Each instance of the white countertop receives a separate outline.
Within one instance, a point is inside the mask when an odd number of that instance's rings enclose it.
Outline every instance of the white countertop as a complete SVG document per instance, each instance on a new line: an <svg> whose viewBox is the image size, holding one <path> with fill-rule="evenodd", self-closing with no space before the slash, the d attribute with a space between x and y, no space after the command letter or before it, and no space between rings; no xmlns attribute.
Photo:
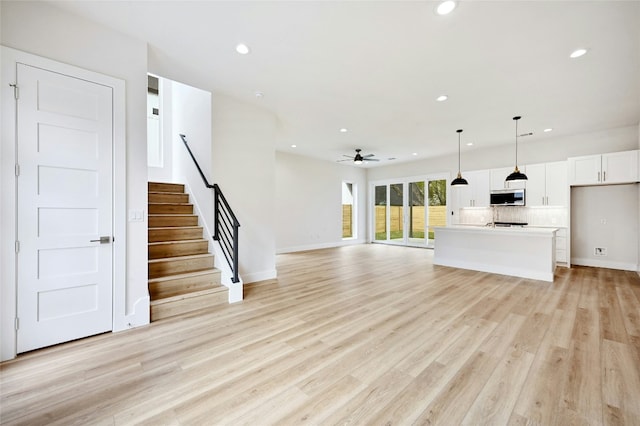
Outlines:
<svg viewBox="0 0 640 426"><path fill-rule="evenodd" d="M450 225L452 226L438 227L433 227L437 230L454 231L454 232L495 233L517 235L546 236L552 236L559 228L548 227L509 227L495 226L497 227L477 225Z"/></svg>

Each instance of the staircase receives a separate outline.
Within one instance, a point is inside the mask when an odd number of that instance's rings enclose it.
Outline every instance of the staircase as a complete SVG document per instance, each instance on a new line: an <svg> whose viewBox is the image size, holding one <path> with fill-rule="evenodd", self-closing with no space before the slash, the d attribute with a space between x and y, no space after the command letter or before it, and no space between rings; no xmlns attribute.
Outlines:
<svg viewBox="0 0 640 426"><path fill-rule="evenodd" d="M220 284L220 271L214 267L214 257L209 251L208 241L203 238L203 228L198 225L198 216L193 213L193 205L189 203L189 195L184 192L184 185L164 183L148 182L148 282L151 301L151 321L154 321L211 307L212 305L228 303L227 288Z"/></svg>

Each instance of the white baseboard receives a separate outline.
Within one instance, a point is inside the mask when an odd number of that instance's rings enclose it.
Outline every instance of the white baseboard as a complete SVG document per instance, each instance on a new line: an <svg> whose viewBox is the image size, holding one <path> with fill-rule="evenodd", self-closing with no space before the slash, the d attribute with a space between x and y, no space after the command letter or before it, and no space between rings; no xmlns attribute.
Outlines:
<svg viewBox="0 0 640 426"><path fill-rule="evenodd" d="M367 242L363 239L350 239L336 242L314 244L299 246L288 247L276 249L276 254L281 254L313 250L332 248L353 245L364 244Z"/></svg>
<svg viewBox="0 0 640 426"><path fill-rule="evenodd" d="M505 275L538 280L549 282L553 282L554 278L554 273L522 268L503 265L488 265L483 263L479 263L434 257L433 265L438 265L458 268Z"/></svg>
<svg viewBox="0 0 640 426"><path fill-rule="evenodd" d="M577 265L584 266L605 268L612 269L630 271L638 271L638 264L636 263L619 262L613 261L596 259L586 258L572 258L571 261L572 265Z"/></svg>
<svg viewBox="0 0 640 426"><path fill-rule="evenodd" d="M277 279L277 269L270 270L243 274L242 278L244 284L273 279Z"/></svg>
<svg viewBox="0 0 640 426"><path fill-rule="evenodd" d="M114 321L113 328L113 332L117 332L150 324L150 296L145 296L140 298L135 302L132 313L125 315L124 317Z"/></svg>

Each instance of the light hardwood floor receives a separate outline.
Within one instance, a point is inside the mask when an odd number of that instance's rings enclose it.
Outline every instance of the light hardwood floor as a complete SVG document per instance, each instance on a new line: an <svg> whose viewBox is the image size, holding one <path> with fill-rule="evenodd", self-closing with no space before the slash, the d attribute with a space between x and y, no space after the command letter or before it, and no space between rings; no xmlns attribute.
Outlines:
<svg viewBox="0 0 640 426"><path fill-rule="evenodd" d="M198 313L164 320L136 330L98 336L30 353L1 365L1 422L8 424L127 424L242 425L349 424L385 425L440 424L640 425L640 280L636 273L590 268L559 269L554 284L431 265L432 251L380 245L362 245L277 256L279 280L246 286L244 302L233 305L220 304Z"/></svg>

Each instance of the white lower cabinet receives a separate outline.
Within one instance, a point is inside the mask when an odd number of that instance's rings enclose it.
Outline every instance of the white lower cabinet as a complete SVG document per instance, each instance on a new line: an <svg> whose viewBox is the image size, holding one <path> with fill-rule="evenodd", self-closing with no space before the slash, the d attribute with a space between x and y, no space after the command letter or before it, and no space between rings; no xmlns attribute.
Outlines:
<svg viewBox="0 0 640 426"><path fill-rule="evenodd" d="M558 228L556 235L556 262L561 263L567 263L567 228Z"/></svg>

